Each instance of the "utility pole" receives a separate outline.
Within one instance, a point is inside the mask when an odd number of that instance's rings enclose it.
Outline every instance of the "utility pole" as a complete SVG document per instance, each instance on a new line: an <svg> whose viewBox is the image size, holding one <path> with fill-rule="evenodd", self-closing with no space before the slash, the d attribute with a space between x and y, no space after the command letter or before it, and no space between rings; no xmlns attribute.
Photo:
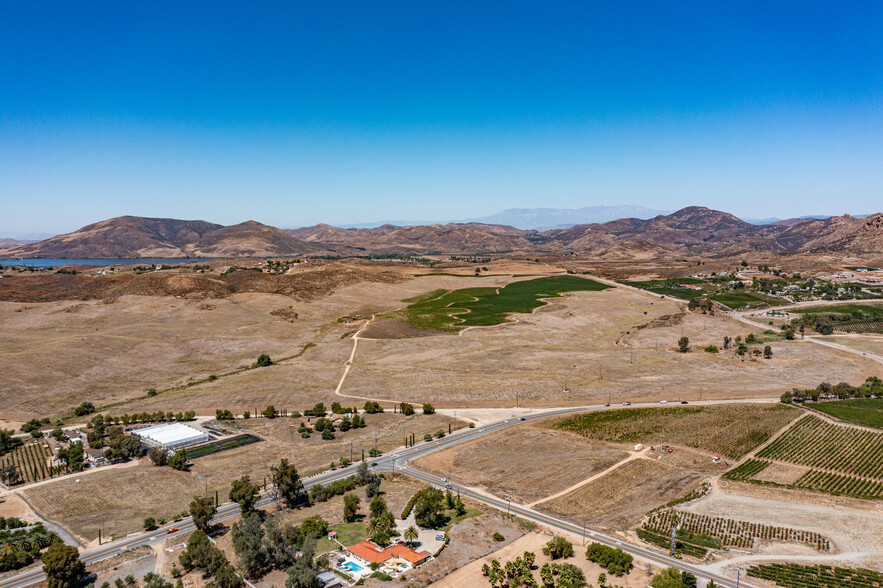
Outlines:
<svg viewBox="0 0 883 588"><path fill-rule="evenodd" d="M353 457L353 442L351 439L349 443L350 449L350 463L352 463Z"/></svg>
<svg viewBox="0 0 883 588"><path fill-rule="evenodd" d="M740 566L737 566L737 577L736 588L739 588L740 575L743 570Z"/></svg>
<svg viewBox="0 0 883 588"><path fill-rule="evenodd" d="M663 436L661 433L660 436L660 451L664 451Z"/></svg>
<svg viewBox="0 0 883 588"><path fill-rule="evenodd" d="M510 515L510 511L511 501L512 495L508 493L506 497L507 501L507 519Z"/></svg>

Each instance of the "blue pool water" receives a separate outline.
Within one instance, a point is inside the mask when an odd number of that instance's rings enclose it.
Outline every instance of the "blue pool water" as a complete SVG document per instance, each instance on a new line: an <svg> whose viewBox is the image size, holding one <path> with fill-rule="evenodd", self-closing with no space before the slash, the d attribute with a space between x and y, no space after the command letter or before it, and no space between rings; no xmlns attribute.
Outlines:
<svg viewBox="0 0 883 588"><path fill-rule="evenodd" d="M342 563L342 567L349 570L353 572L360 572L364 570L364 568L353 562L347 562L343 564Z"/></svg>

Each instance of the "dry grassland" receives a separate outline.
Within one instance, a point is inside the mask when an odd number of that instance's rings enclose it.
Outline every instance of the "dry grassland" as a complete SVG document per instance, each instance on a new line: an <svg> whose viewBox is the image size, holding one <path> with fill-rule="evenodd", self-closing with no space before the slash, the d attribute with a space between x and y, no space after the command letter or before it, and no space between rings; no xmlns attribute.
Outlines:
<svg viewBox="0 0 883 588"><path fill-rule="evenodd" d="M459 336L443 335L402 340L362 340L343 392L359 396L428 401L440 406L513 406L517 400L524 406L553 406L598 403L610 397L613 402L648 400L775 396L794 386L813 387L823 380L859 382L876 372L874 365L861 357L791 341L772 342L773 360L740 358L733 352L714 354L701 351L708 344L722 345L723 336L747 335L752 328L726 317L687 313L683 318L655 321L664 325L636 330L639 325L684 312L682 304L619 288L596 292L570 293L529 315L517 315L518 323L466 330ZM694 351L682 355L674 350L681 335L689 337Z"/></svg>
<svg viewBox="0 0 883 588"><path fill-rule="evenodd" d="M359 314L366 317L404 306L402 299L435 289L505 284L511 278L499 277L480 278L433 276L407 280L399 284L362 282L342 287L325 298L304 301L281 295L256 293L235 294L226 298L198 300L152 296L124 296L107 303L100 301L72 301L37 303L0 302L0 356L4 361L4 376L0 384L0 418L13 421L56 414L87 399L100 406L138 398L138 402L118 409L119 413L137 410L193 410L212 414L216 408L248 409L273 403L293 408L333 399L333 392L352 343L347 339L362 323L337 323L340 316ZM298 358L269 369L253 371L145 399L146 388L161 390L229 372L252 363L263 352L275 359L296 356L307 343L316 344Z"/></svg>
<svg viewBox="0 0 883 588"><path fill-rule="evenodd" d="M688 494L704 479L725 471L725 466L712 463L706 455L689 450L678 449L671 453L632 461L613 471L607 475L582 487L567 495L542 504L539 508L578 521L584 521L588 526L613 530L625 530L639 523L644 514L656 507Z"/></svg>
<svg viewBox="0 0 883 588"><path fill-rule="evenodd" d="M838 344L855 349L859 351L873 354L883 356L883 336L878 336L867 334L858 334L854 335L838 335L813 337L820 340Z"/></svg>
<svg viewBox="0 0 883 588"><path fill-rule="evenodd" d="M497 496L504 496L511 493L516 502L527 503L544 498L571 486L607 468L628 456L627 452L606 443L590 440L564 432L531 427L519 427L513 430L492 434L477 441L459 445L421 458L413 463L416 467L473 487L480 487Z"/></svg>
<svg viewBox="0 0 883 588"><path fill-rule="evenodd" d="M222 501L226 499L232 479L244 475L261 484L270 476L270 467L277 464L282 457L292 461L304 477L324 471L334 461L350 456L349 440L354 442L354 457L359 460L363 448L367 453L374 444L373 435L378 434L377 446L382 452L402 445L407 433L433 432L451 423L462 427L465 423L440 414L410 417L385 413L366 416L368 427L341 434L334 441L322 441L316 433L309 439L302 439L296 430L302 420L287 418L249 420L243 429L263 437L265 441L194 460L190 472L179 472L166 467L154 467L145 460L136 466L122 469L109 468L81 477L78 484L73 475L23 491L26 497L42 516L65 525L75 533L89 539L96 537L104 513L106 534L118 537L140 529L144 518L148 516L168 518L186 509L194 494L207 492L212 496L217 489Z"/></svg>

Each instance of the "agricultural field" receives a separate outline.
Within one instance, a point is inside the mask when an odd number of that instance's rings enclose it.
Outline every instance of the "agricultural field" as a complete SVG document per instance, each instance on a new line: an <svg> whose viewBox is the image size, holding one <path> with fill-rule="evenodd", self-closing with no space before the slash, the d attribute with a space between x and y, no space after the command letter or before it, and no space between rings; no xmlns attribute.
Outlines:
<svg viewBox="0 0 883 588"><path fill-rule="evenodd" d="M822 412L842 421L883 430L883 398L856 398L841 400L819 402L812 405L813 409Z"/></svg>
<svg viewBox="0 0 883 588"><path fill-rule="evenodd" d="M817 532L783 527L766 525L737 520L703 515L666 509L652 513L643 526L648 531L663 535L669 534L673 525L677 523L679 527L679 539L692 544L717 549L723 547L752 548L759 541L775 541L805 544L817 550L826 552L831 550L831 541Z"/></svg>
<svg viewBox="0 0 883 588"><path fill-rule="evenodd" d="M651 408L619 409L606 411L599 411L572 416L552 424L554 428L573 432L589 438L624 443L658 444L660 435L664 434L665 443L695 448L735 460L764 442L799 414L796 410L781 404L739 404L714 406L682 406Z"/></svg>
<svg viewBox="0 0 883 588"><path fill-rule="evenodd" d="M515 501L525 503L536 501L568 488L624 459L629 454L620 448L605 443L578 437L565 432L546 429L541 426L521 426L512 430L493 434L476 441L462 444L422 457L415 462L415 467L469 486L479 486L498 496L512 495Z"/></svg>
<svg viewBox="0 0 883 588"><path fill-rule="evenodd" d="M870 478L883 480L883 432L873 432L830 423L811 415L800 420L757 454L758 458L770 459Z"/></svg>
<svg viewBox="0 0 883 588"><path fill-rule="evenodd" d="M786 588L880 588L883 584L883 573L861 568L847 568L824 565L814 565L810 566L793 563L754 564L747 569L747 575L769 581Z"/></svg>
<svg viewBox="0 0 883 588"><path fill-rule="evenodd" d="M23 490L26 498L44 517L64 524L75 533L90 540L96 538L103 513L106 534L118 537L141 529L144 517L168 518L186 509L194 495L205 493L212 495L217 491L222 500L228 495L232 478L247 475L261 486L270 476L270 468L284 457L293 463L303 478L326 470L341 459L350 457L350 441L353 441L353 457L358 460L363 449L366 455L374 445L374 435L377 434L377 448L383 452L402 445L407 434L414 433L418 438L441 429L445 431L450 423L452 430L466 426L465 422L441 414L406 416L388 413L365 415L366 427L337 434L336 440L324 441L315 433L308 439L303 439L296 429L308 419L282 418L269 419L255 418L224 423L224 427L233 427L261 438L261 442L207 455L194 460L188 473L154 466L145 459L128 467L108 467L82 477L79 483L69 476L44 485Z"/></svg>
<svg viewBox="0 0 883 588"><path fill-rule="evenodd" d="M626 285L643 289L657 294L664 295L686 300L690 300L703 297L717 290L717 287L694 278L673 278L669 279L636 281L630 281L622 282ZM699 286L702 289L685 288L681 285Z"/></svg>
<svg viewBox="0 0 883 588"><path fill-rule="evenodd" d="M457 333L469 326L494 326L510 321L509 315L515 313L527 314L547 303L540 299L560 297L562 293L581 291L601 291L612 287L589 279L567 275L546 277L512 282L501 288L486 287L461 289L452 291L436 290L425 295L405 300L412 303L403 309L387 314L384 318L397 320L417 328L452 333Z"/></svg>
<svg viewBox="0 0 883 588"><path fill-rule="evenodd" d="M750 459L724 475L725 479L798 488L863 499L877 500L883 497L883 432L874 432L831 423L811 415L803 418L789 428L771 443L757 453L756 458ZM790 468L799 474L795 479L785 480L783 476L767 475L767 471L779 468L783 465L794 464L804 469Z"/></svg>
<svg viewBox="0 0 883 588"><path fill-rule="evenodd" d="M252 435L237 435L237 436L219 441L215 441L207 444L192 448L187 450L187 455L188 459L194 459L227 450L243 446L260 441L260 439Z"/></svg>
<svg viewBox="0 0 883 588"><path fill-rule="evenodd" d="M745 291L728 291L712 294L709 298L733 309L737 309L749 306L777 306L791 303L787 300L776 296L770 296L759 292Z"/></svg>
<svg viewBox="0 0 883 588"><path fill-rule="evenodd" d="M788 310L790 312L802 315L806 323L815 324L819 321L831 323L835 331L856 334L866 333L871 334L883 334L883 305L870 303L862 304L846 304L800 307Z"/></svg>
<svg viewBox="0 0 883 588"><path fill-rule="evenodd" d="M726 466L710 462L707 455L688 449L676 449L671 453L650 452L647 457L628 462L597 479L567 494L537 506L542 510L599 528L615 531L624 531L638 526L647 512L681 498L704 480L722 473Z"/></svg>
<svg viewBox="0 0 883 588"><path fill-rule="evenodd" d="M61 472L61 468L51 466L49 461L53 455L47 444L43 441L27 441L0 458L0 466L11 464L16 465L22 482L29 483L42 480Z"/></svg>

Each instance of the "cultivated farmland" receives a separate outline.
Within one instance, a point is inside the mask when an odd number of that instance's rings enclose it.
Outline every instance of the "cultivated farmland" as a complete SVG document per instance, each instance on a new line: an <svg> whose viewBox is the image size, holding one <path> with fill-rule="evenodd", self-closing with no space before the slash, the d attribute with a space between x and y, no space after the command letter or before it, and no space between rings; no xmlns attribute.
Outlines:
<svg viewBox="0 0 883 588"><path fill-rule="evenodd" d="M814 531L807 531L784 527L767 525L718 517L713 517L686 512L679 512L669 509L652 513L644 525L646 530L660 534L668 534L675 523L679 525L679 537L687 542L710 547L729 547L750 548L755 546L757 540L766 540L806 544L820 551L831 551L831 543L827 538Z"/></svg>
<svg viewBox="0 0 883 588"><path fill-rule="evenodd" d="M821 402L813 405L814 409L825 413L839 420L865 426L883 429L883 398L858 398L842 400Z"/></svg>
<svg viewBox="0 0 883 588"><path fill-rule="evenodd" d="M539 299L558 297L564 292L585 291L601 291L612 287L592 280L569 275L547 277L530 280L513 282L501 288L470 288L451 291L437 290L409 300L413 303L401 310L384 315L418 328L455 333L469 326L491 326L508 322L510 313L529 313L546 303Z"/></svg>
<svg viewBox="0 0 883 588"><path fill-rule="evenodd" d="M883 432L875 432L831 423L814 416L806 416L793 425L766 447L757 453L756 459L750 459L724 475L727 479L819 491L863 499L883 499ZM792 483L779 483L769 479L763 480L758 479L760 473L770 466L779 463L795 464L809 468Z"/></svg>
<svg viewBox="0 0 883 588"><path fill-rule="evenodd" d="M749 404L745 405L705 406L686 406L609 410L576 415L562 420L552 425L556 428L571 431L590 438L617 442L640 443L658 443L660 433L664 435L665 442L699 449L736 459L767 440L778 430L795 417L797 413L785 405L771 404Z"/></svg>
<svg viewBox="0 0 883 588"><path fill-rule="evenodd" d="M883 574L871 570L860 568L845 568L822 565L809 566L792 563L775 563L751 566L747 571L747 575L770 581L787 588L878 588L883 586Z"/></svg>
<svg viewBox="0 0 883 588"><path fill-rule="evenodd" d="M61 472L61 468L51 466L48 461L52 456L52 452L44 441L29 441L13 450L0 459L0 466L12 464L17 466L22 482L27 483L41 480Z"/></svg>

